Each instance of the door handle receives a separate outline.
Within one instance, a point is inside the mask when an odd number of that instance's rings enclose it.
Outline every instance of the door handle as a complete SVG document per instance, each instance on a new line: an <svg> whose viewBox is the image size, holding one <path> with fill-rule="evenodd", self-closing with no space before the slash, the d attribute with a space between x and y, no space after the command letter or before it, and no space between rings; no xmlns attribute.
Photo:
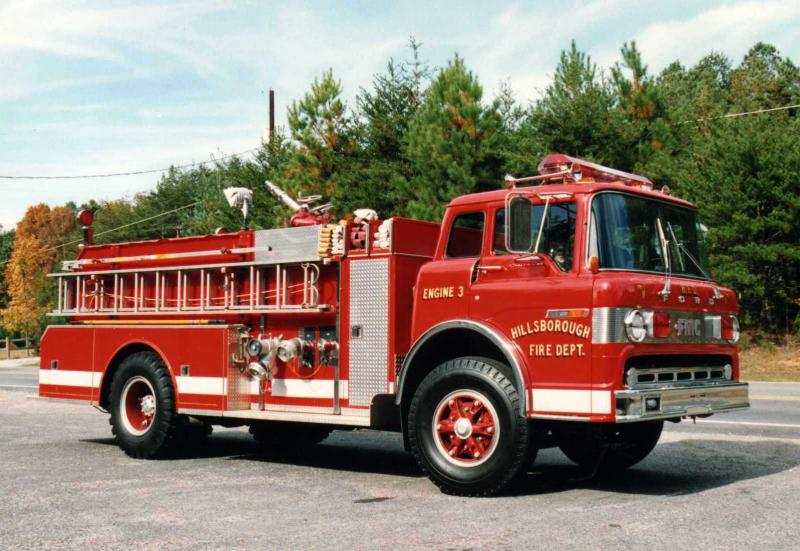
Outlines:
<svg viewBox="0 0 800 551"><path fill-rule="evenodd" d="M504 269L502 266L496 265L487 265L485 266L477 266L477 269L484 272L493 271L501 271Z"/></svg>

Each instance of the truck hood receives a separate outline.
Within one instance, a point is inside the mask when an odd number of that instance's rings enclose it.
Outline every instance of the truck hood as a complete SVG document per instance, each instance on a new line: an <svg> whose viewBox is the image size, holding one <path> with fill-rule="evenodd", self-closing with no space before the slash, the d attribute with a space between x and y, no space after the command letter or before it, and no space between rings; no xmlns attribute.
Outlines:
<svg viewBox="0 0 800 551"><path fill-rule="evenodd" d="M593 289L593 307L623 307L717 314L738 314L738 302L735 294L732 290L717 286L712 281L673 276L670 281L670 292L665 299L662 295L666 279L664 275L631 272L601 271L595 277Z"/></svg>

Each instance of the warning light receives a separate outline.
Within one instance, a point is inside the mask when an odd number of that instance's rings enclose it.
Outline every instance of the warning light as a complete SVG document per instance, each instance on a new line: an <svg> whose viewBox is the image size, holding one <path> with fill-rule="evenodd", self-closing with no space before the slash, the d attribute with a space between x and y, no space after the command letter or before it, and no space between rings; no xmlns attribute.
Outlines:
<svg viewBox="0 0 800 551"><path fill-rule="evenodd" d="M87 227L92 225L94 219L94 215L91 211L84 209L79 212L77 216L77 220L83 227Z"/></svg>

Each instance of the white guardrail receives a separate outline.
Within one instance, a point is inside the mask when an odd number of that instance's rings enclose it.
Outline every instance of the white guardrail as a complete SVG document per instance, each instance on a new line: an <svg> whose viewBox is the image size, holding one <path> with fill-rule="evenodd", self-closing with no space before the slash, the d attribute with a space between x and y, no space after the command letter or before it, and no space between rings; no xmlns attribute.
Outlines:
<svg viewBox="0 0 800 551"><path fill-rule="evenodd" d="M0 340L0 359L8 359L24 357L30 357L34 355L35 351L33 347L33 341L29 338L13 338L7 337Z"/></svg>

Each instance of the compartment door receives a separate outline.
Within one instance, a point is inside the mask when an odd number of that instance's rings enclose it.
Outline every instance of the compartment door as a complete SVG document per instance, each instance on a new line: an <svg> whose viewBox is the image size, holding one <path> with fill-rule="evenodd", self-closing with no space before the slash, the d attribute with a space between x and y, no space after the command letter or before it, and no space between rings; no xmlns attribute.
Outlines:
<svg viewBox="0 0 800 551"><path fill-rule="evenodd" d="M349 326L348 330L349 344L349 405L355 407L369 407L375 394L387 393L389 359L389 329L390 319L389 288L389 273L390 261L388 257L360 260L351 260L349 268Z"/></svg>

